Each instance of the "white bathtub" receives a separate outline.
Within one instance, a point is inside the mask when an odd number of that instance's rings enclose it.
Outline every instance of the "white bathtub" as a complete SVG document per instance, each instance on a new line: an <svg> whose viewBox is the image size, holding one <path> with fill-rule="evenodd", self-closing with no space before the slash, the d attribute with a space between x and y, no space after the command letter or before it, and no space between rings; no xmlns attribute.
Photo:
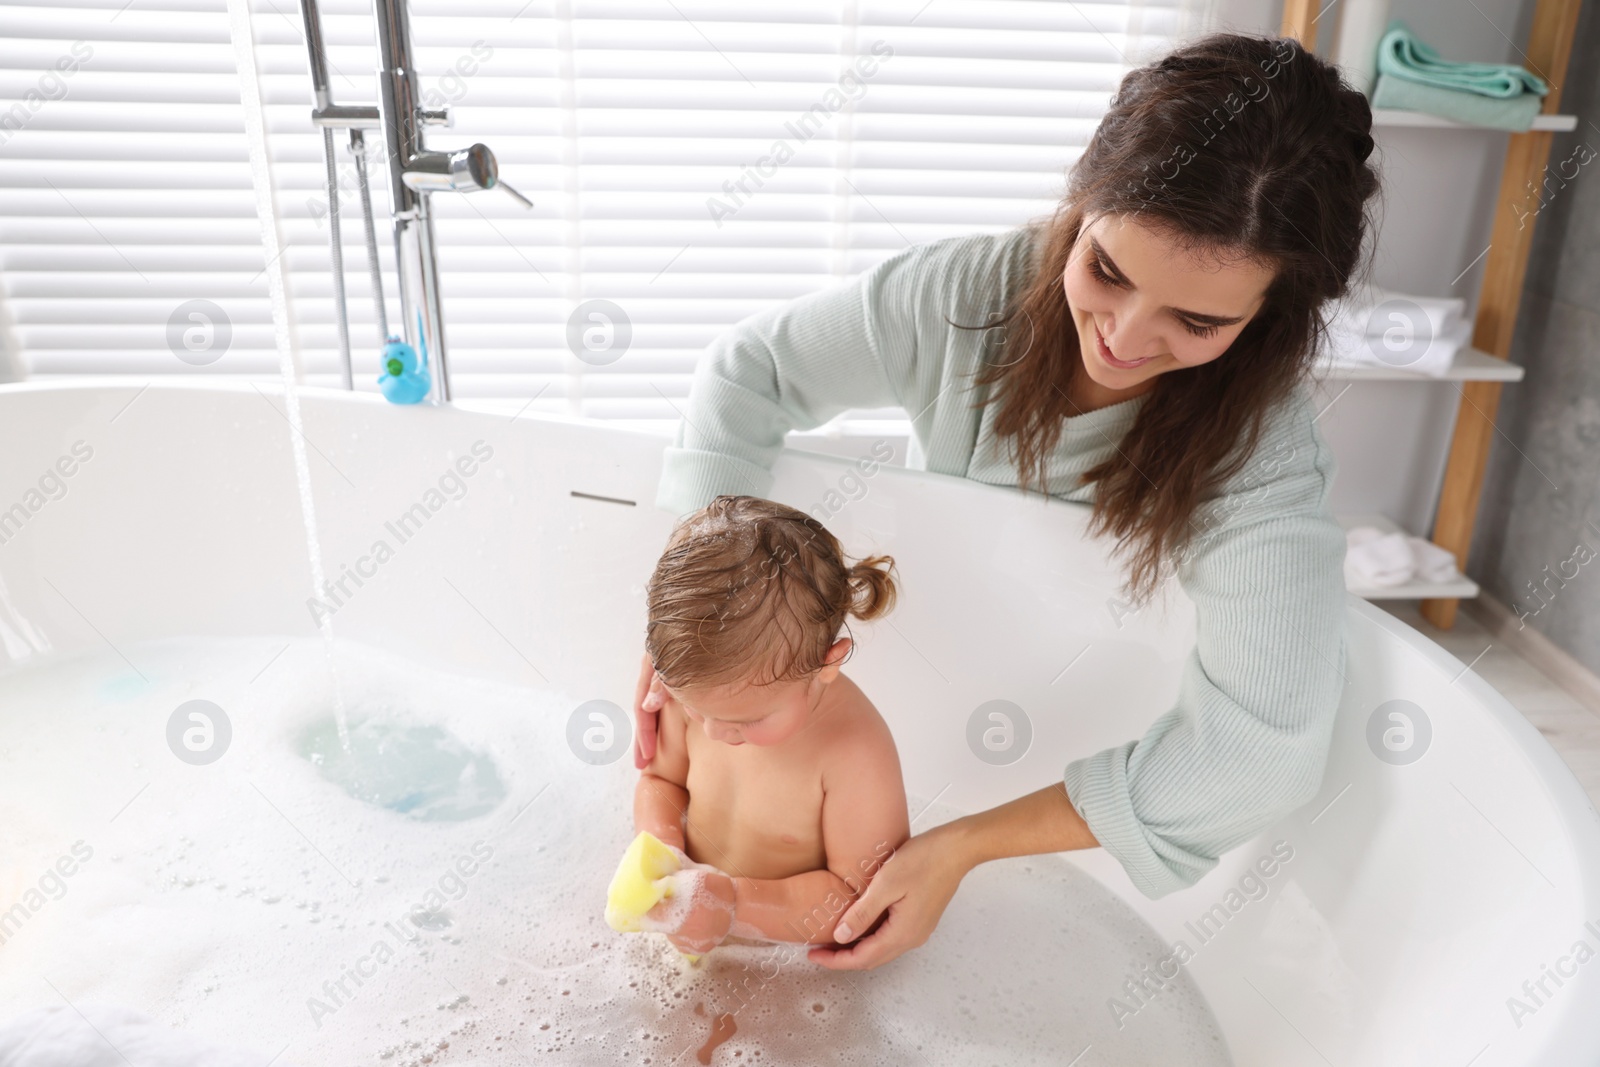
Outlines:
<svg viewBox="0 0 1600 1067"><path fill-rule="evenodd" d="M1506 701L1456 659L1386 613L1349 598L1349 674L1323 787L1314 801L1230 854L1196 887L1150 902L1101 851L1072 856L1171 942L1195 949L1189 966L1240 1067L1590 1065L1600 1062L1600 964L1574 948L1600 949L1600 817L1549 745ZM821 508L850 551L888 550L900 563L904 597L889 621L862 628L852 673L892 723L910 791L970 810L1056 781L1069 759L1133 737L1171 704L1194 629L1190 604L1119 620L1111 604L1118 584L1100 547L1081 538L1087 511L960 480L885 467L862 479L847 460L791 452L781 457L774 497L805 509ZM652 506L663 439L584 424L452 409L396 408L366 397L312 390L302 394L321 549L331 579L357 560L476 440L491 443L495 473L469 477L464 499L443 509L336 610L336 633L444 669L536 687L547 683L629 705L641 646L642 588L671 522ZM244 385L202 386L117 382L0 388L0 510L23 505L0 530L0 620L9 672L70 655L178 636L312 635L307 553L281 391ZM1034 739L1019 762L995 767L974 757L965 738L972 710L992 699L1012 700L1030 715ZM1380 705L1401 698L1423 708L1433 732L1425 756L1404 766L1381 761L1368 743L1369 720ZM1284 856L1262 898L1228 910L1229 892L1275 845ZM8 765L0 806L28 816L27 769ZM26 496L50 469L71 469L62 494ZM1202 943L1192 924L1209 912L1214 933ZM0 707L0 760L6 748L6 710Z"/></svg>

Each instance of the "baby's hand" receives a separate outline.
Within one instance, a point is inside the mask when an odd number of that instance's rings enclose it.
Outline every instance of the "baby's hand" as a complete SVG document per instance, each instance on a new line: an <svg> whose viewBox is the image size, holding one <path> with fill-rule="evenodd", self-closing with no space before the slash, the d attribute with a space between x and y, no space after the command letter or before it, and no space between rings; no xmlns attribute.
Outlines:
<svg viewBox="0 0 1600 1067"><path fill-rule="evenodd" d="M690 861L684 856L685 868L669 876L671 893L642 917L640 924L643 930L666 933L672 944L685 954L702 955L721 943L727 936L735 915L736 901L733 879L717 869Z"/></svg>

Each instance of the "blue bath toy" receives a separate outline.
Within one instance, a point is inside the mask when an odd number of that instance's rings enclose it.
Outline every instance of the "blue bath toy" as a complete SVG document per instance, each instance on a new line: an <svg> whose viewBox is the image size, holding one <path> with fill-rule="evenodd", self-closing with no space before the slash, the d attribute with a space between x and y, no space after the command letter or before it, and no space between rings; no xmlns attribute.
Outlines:
<svg viewBox="0 0 1600 1067"><path fill-rule="evenodd" d="M384 373L377 380L383 395L390 401L397 404L414 404L425 400L431 388L431 377L429 372L425 339L420 362L415 349L398 337L391 336L385 344L382 354ZM420 314L418 318L418 336L423 337Z"/></svg>

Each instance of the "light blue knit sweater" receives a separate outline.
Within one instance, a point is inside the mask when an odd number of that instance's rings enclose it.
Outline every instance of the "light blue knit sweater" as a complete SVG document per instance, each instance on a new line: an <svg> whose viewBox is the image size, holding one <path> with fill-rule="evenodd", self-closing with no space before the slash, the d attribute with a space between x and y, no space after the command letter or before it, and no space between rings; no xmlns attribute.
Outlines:
<svg viewBox="0 0 1600 1067"><path fill-rule="evenodd" d="M1154 721L1144 737L1072 762L1063 773L1068 795L1102 846L1119 860L1142 892L1153 898L1193 884L1228 851L1311 799L1319 789L1345 669L1345 537L1327 505L1336 461L1316 425L1310 385L1301 384L1290 402L1271 414L1256 453L1222 490L1205 501L1192 521L1201 535L1178 562L1177 577L1196 608L1197 641L1184 666L1177 705ZM1017 474L993 432L996 403L977 408L969 380L997 331L958 330L947 323L992 323L1029 279L1035 234L1026 229L947 240L904 250L856 279L748 319L714 342L696 370L687 411L667 452L656 505L681 516L724 492L764 495L772 485L770 470L788 430L813 428L847 409L899 406L908 411L928 470L1015 487ZM1068 419L1047 470L1051 492L1065 500L1092 502L1094 486L1078 486L1077 475L1109 457L1146 400L1141 396Z"/></svg>

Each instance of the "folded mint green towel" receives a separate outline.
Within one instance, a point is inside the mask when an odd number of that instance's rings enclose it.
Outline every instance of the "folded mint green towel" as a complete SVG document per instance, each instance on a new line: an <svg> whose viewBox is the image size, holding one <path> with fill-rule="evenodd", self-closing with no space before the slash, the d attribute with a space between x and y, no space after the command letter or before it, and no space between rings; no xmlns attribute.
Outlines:
<svg viewBox="0 0 1600 1067"><path fill-rule="evenodd" d="M1456 89L1448 89L1407 80L1395 75L1380 72L1373 90L1371 103L1374 108L1390 108L1428 113L1470 125L1515 131L1527 131L1542 108L1542 95L1529 92L1508 98L1498 98Z"/></svg>
<svg viewBox="0 0 1600 1067"><path fill-rule="evenodd" d="M1548 86L1542 79L1517 65L1443 61L1436 51L1418 39L1404 23L1397 19L1393 21L1378 46L1377 71L1407 81L1443 89L1467 92L1493 98L1508 99L1531 93L1541 98L1548 93Z"/></svg>
<svg viewBox="0 0 1600 1067"><path fill-rule="evenodd" d="M1529 130L1549 89L1545 81L1518 65L1445 61L1396 18L1378 45L1377 80L1372 93L1373 107L1421 111L1469 124L1518 131Z"/></svg>

